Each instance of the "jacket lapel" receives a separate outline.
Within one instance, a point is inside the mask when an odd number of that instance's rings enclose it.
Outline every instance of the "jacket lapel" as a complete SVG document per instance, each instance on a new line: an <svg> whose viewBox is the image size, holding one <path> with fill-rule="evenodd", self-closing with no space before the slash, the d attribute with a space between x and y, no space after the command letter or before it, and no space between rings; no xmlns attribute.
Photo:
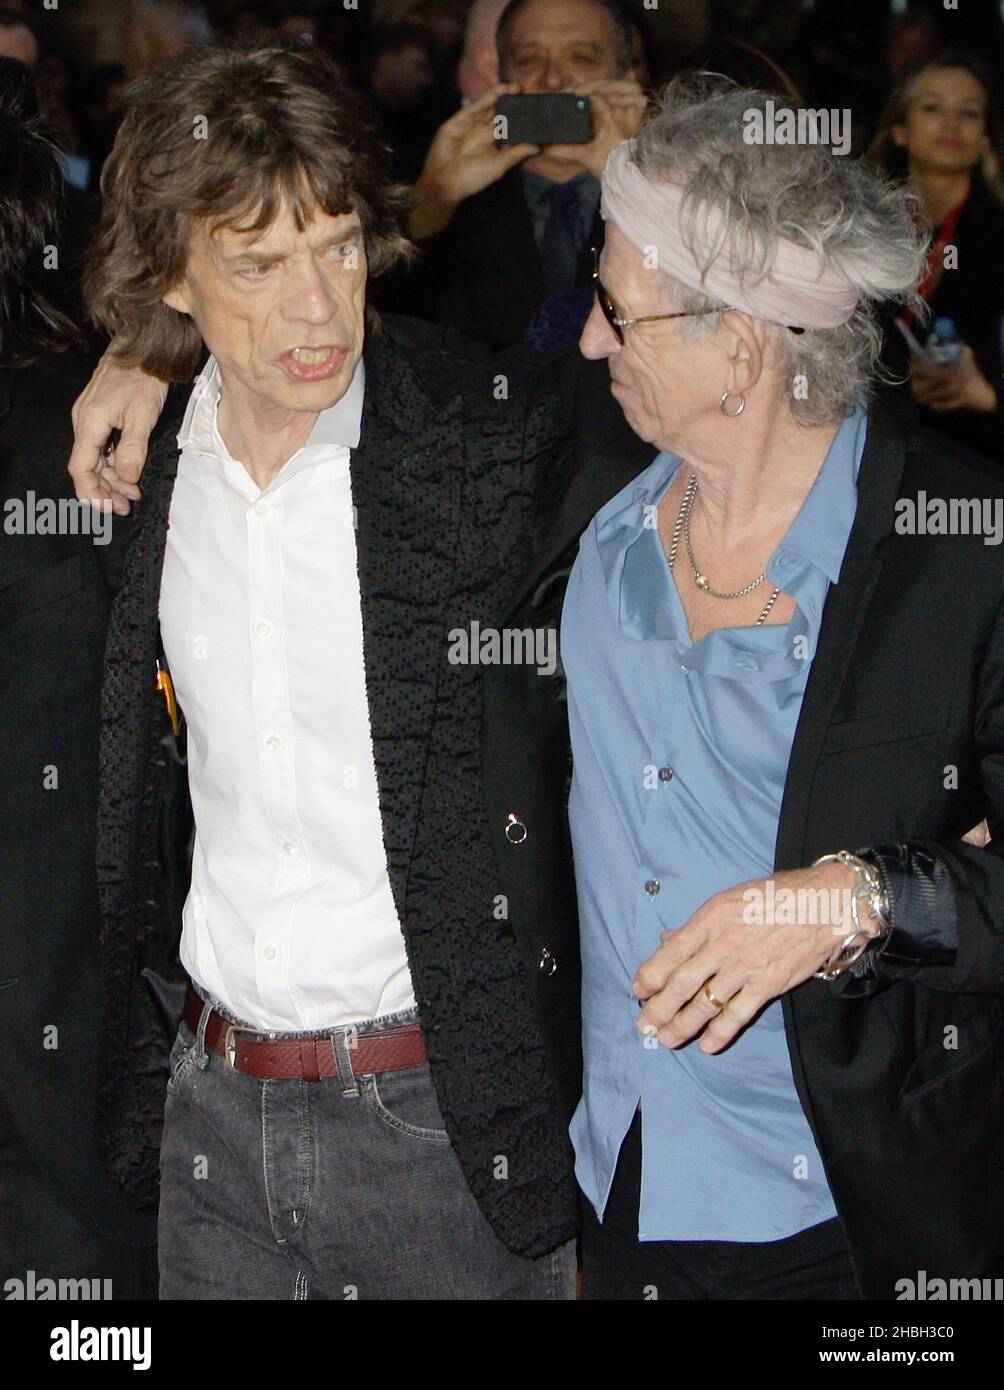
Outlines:
<svg viewBox="0 0 1004 1390"><path fill-rule="evenodd" d="M573 466L556 476L548 494L541 499L533 561L507 600L502 621L518 610L557 563L566 557L598 510L651 463L659 451L635 435L610 391L608 366L604 361L585 362L574 353L574 384L563 391L562 405L569 414L569 430L574 426Z"/></svg>
<svg viewBox="0 0 1004 1390"><path fill-rule="evenodd" d="M779 870L804 866L809 800L815 771L832 716L882 564L880 541L891 531L905 458L905 437L888 408L877 402L871 407L867 438L858 477L858 504L838 583L831 588L825 603L817 648L808 681L789 762L776 845L775 868Z"/></svg>
<svg viewBox="0 0 1004 1390"><path fill-rule="evenodd" d="M97 873L105 933L118 914L130 912L131 903L121 895L132 881L152 721L155 708L155 664L159 648L158 606L171 497L177 470L177 429L189 387L176 391L150 450L144 477L144 499L138 507L109 620L102 693L99 788L97 823Z"/></svg>
<svg viewBox="0 0 1004 1390"><path fill-rule="evenodd" d="M447 638L445 601L461 529L460 504L464 462L461 432L462 398L438 393L419 377L385 331L368 337L365 358L367 378L359 445L351 455L352 496L356 514L357 561L361 595L366 685L384 842L393 896L402 924L406 918L408 875L425 777L424 771Z"/></svg>

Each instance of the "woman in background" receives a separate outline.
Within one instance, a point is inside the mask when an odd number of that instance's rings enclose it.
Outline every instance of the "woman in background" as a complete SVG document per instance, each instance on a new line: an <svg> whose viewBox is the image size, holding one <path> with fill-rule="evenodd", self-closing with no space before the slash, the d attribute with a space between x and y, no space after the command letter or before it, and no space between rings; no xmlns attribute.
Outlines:
<svg viewBox="0 0 1004 1390"><path fill-rule="evenodd" d="M870 152L871 160L890 174L907 176L918 199L918 215L931 234L927 274L919 290L931 310L931 323L940 318L952 319L962 347L958 364L937 367L908 347L905 335L890 321L885 357L898 374L909 374L912 393L929 423L999 462L1004 462L1001 427L1002 358L1001 323L1004 312L1004 194L1000 178L1000 143L992 111L990 79L979 60L960 52L945 52L924 61L901 80L888 102ZM905 326L922 346L930 328L905 316Z"/></svg>

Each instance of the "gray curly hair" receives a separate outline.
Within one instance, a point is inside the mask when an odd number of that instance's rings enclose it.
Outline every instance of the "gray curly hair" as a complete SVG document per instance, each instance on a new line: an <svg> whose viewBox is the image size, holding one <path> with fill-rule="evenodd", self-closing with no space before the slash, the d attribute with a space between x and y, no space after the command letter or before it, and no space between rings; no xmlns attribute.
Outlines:
<svg viewBox="0 0 1004 1390"><path fill-rule="evenodd" d="M859 293L859 305L850 320L837 328L809 329L799 336L778 328L775 339L785 380L803 377L811 385L804 400L793 391L791 406L795 420L807 426L839 422L857 397L867 396L876 381L891 379L881 365L882 329L875 311L883 302L896 301L923 317L926 307L915 291L925 266L926 238L914 219L914 202L908 191L856 160L834 154L826 144L749 144L744 137L752 111L760 111L769 125L768 101L777 110L787 104L776 96L738 86L728 78L702 72L676 78L664 88L636 139L634 161L651 182L671 182L685 189L683 237L705 273L720 247L701 245L699 205L712 205L723 217L722 239L733 236L749 257L750 270L760 273L771 264L778 237L809 247L838 265ZM728 307L696 290L679 286L679 309L709 316L684 321L684 332L695 337L715 331Z"/></svg>

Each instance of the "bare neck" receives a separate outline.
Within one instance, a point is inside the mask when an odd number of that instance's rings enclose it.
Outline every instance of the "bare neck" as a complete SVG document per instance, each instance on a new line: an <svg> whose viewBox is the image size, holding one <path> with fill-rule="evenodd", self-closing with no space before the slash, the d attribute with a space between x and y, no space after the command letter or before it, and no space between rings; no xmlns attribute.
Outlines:
<svg viewBox="0 0 1004 1390"><path fill-rule="evenodd" d="M240 462L260 490L264 490L293 456L306 442L317 419L317 413L282 410L276 407L265 411L257 410L252 406L243 411L239 410L232 394L222 387L217 419L219 433L230 455Z"/></svg>
<svg viewBox="0 0 1004 1390"><path fill-rule="evenodd" d="M780 539L799 511L814 482L837 433L838 425L804 428L796 424L786 409L758 423L753 419L742 436L730 436L723 432L711 451L690 454L685 461L698 479L698 504L703 527L721 548L741 546L754 536Z"/></svg>

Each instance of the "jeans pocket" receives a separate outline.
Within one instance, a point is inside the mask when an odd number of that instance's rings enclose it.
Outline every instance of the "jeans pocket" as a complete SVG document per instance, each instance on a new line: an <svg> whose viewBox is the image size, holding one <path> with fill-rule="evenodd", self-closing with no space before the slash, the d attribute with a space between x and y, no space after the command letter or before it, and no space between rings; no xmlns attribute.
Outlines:
<svg viewBox="0 0 1004 1390"><path fill-rule="evenodd" d="M373 1073L359 1077L361 1095L369 1110L385 1125L403 1135L432 1144L448 1145L449 1140L438 1105L428 1065L399 1071L381 1073L379 1079Z"/></svg>

